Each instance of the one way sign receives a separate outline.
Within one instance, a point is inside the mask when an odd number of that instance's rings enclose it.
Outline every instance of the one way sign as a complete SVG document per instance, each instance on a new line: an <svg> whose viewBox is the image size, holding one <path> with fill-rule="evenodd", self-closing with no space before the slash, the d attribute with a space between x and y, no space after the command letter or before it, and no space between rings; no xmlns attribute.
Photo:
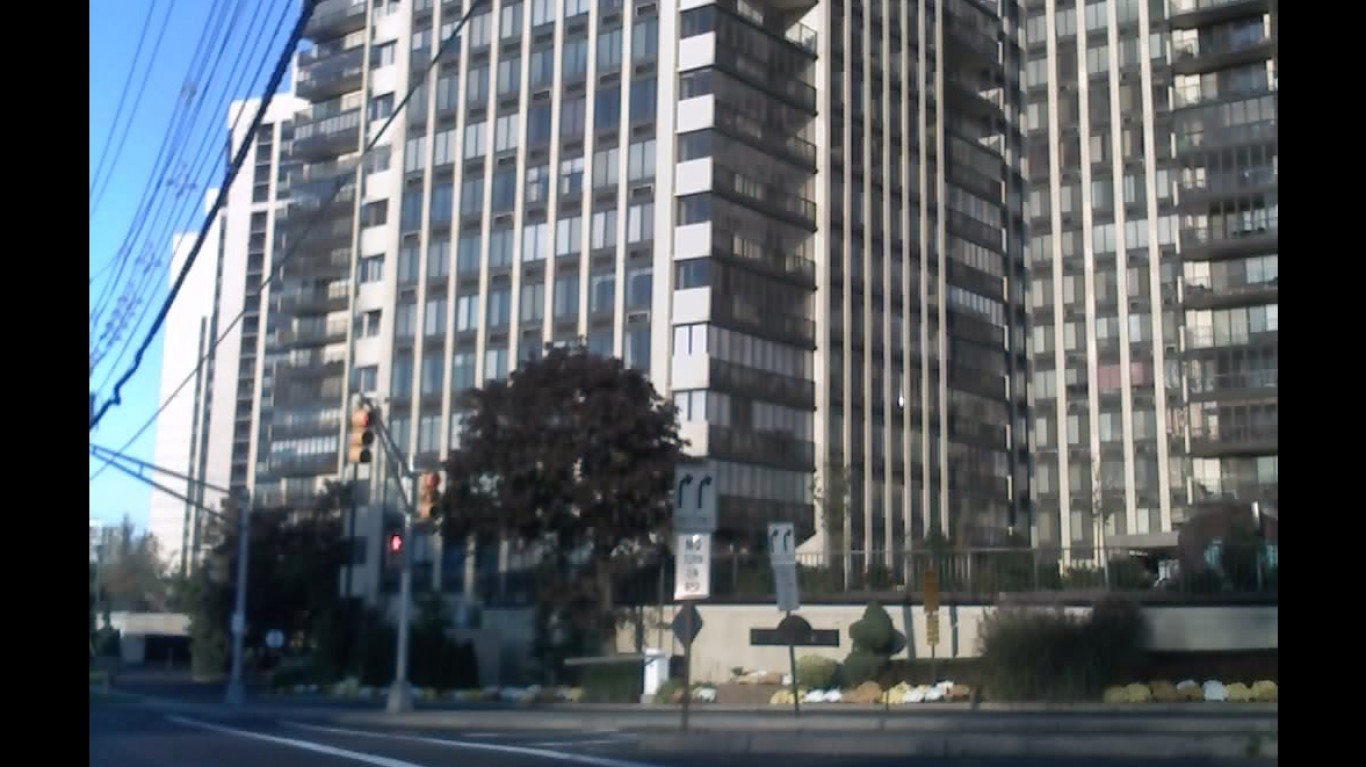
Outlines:
<svg viewBox="0 0 1366 767"><path fill-rule="evenodd" d="M675 533L681 535L714 533L717 527L717 490L714 470L710 462L680 464L675 470L673 527Z"/></svg>

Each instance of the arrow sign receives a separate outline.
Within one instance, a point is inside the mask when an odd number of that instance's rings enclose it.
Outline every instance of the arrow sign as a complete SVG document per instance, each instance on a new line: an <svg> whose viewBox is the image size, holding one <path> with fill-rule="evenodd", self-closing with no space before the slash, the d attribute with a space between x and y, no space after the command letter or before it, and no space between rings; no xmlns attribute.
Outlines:
<svg viewBox="0 0 1366 767"><path fill-rule="evenodd" d="M675 503L673 513L673 526L675 534L709 534L715 532L717 525L717 491L714 467L708 462L697 462L678 465L675 472Z"/></svg>
<svg viewBox="0 0 1366 767"><path fill-rule="evenodd" d="M769 549L771 563L775 568L779 566L796 564L796 546L794 526L792 523L770 523L768 527Z"/></svg>

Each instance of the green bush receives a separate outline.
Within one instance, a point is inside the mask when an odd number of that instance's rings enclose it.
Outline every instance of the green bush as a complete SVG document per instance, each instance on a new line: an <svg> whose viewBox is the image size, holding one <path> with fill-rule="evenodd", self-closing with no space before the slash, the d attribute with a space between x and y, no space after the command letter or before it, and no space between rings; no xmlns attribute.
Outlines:
<svg viewBox="0 0 1366 767"><path fill-rule="evenodd" d="M810 689L829 689L837 686L840 670L840 664L836 660L819 656L807 655L798 658L796 674L798 686Z"/></svg>
<svg viewBox="0 0 1366 767"><path fill-rule="evenodd" d="M640 661L624 661L619 663L602 663L588 666L583 673L582 682L584 693L583 701L591 703L638 703L643 693L643 680L642 667Z"/></svg>
<svg viewBox="0 0 1366 767"><path fill-rule="evenodd" d="M1133 603L1113 595L1097 603L1088 617L1069 615L1059 609L998 608L985 619L981 630L981 682L991 699L1011 701L1069 701L1093 699L1108 685L1129 680L1141 661L1144 624L1140 611Z"/></svg>
<svg viewBox="0 0 1366 767"><path fill-rule="evenodd" d="M659 687L655 695L655 702L659 704L670 704L674 702L673 697L683 686L681 680L671 678L664 681Z"/></svg>
<svg viewBox="0 0 1366 767"><path fill-rule="evenodd" d="M842 665L842 682L848 686L855 686L879 678L888 664L892 655L902 649L904 638L896 631L886 610L878 602L871 602L860 620L851 625L849 632L854 647Z"/></svg>
<svg viewBox="0 0 1366 767"><path fill-rule="evenodd" d="M330 681L324 674L318 663L312 658L285 658L271 673L269 679L269 686L271 690L276 691L292 688L298 685L324 684Z"/></svg>
<svg viewBox="0 0 1366 767"><path fill-rule="evenodd" d="M829 595L839 593L837 574L832 569L825 567L809 567L798 565L797 570L799 586L802 595Z"/></svg>

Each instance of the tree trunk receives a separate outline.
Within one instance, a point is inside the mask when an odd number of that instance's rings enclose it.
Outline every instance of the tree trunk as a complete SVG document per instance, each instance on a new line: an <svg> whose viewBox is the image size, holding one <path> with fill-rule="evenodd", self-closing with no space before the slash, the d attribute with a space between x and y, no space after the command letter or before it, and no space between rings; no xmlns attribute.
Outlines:
<svg viewBox="0 0 1366 767"><path fill-rule="evenodd" d="M617 654L617 629L616 610L614 601L612 573L610 560L603 557L598 559L594 572L597 599L597 618L596 623L599 633L598 639L603 656L612 656Z"/></svg>

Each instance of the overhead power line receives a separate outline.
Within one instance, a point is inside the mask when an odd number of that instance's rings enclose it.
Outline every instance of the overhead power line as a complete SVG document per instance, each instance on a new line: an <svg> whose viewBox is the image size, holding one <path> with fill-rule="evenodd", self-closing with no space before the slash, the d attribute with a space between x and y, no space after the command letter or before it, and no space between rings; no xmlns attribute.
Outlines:
<svg viewBox="0 0 1366 767"><path fill-rule="evenodd" d="M155 287L153 280L157 275L157 270L148 268L135 293L134 308L140 304L141 310L136 319L128 328L129 333L110 366L108 373L94 391L103 392L116 374L125 356L132 347L136 334L154 304L150 301L142 301L143 296ZM202 198L195 193L177 220L174 207L168 210L166 218L157 217L160 224L152 226L156 231L150 234L145 246L146 250L156 249L159 243L170 241L175 233L188 230L196 214L202 211ZM219 136L214 131L210 131L194 153L189 178L197 178L201 168L210 168L206 164L222 149ZM282 13L269 37L264 35L265 25L258 31L256 27L257 16L263 6L258 5L247 30L249 39L266 41L266 54L287 23L288 12ZM254 44L251 53L244 57L240 53L229 71L227 86L214 105L219 109L231 102L234 90L241 85L238 75L238 67L256 54ZM264 56L247 82L254 85L265 71L270 60ZM229 129L229 136L235 136L239 125L249 112L246 108L237 112ZM219 51L220 59L232 32L231 23ZM110 349L97 350L96 359L101 360ZM216 60L209 74L210 81L220 62ZM196 116L203 104L202 100L195 108ZM107 342L111 347L118 339L114 337ZM261 21L268 21L268 16L261 16ZM248 70L244 67L241 74L246 75Z"/></svg>
<svg viewBox="0 0 1366 767"><path fill-rule="evenodd" d="M135 253L161 252L169 236L156 231L169 198L172 213L182 203L191 212L202 211L203 199L196 193L186 202L187 192L197 191L198 161L192 171L185 171L182 146L197 123L215 74L238 17L244 15L243 0L235 0L236 6L230 9L224 0L213 0L208 21L204 26L185 77L178 104L160 144L141 198L120 244L111 259L118 264L114 278L106 283L90 314L91 332L94 336L115 288L121 285L120 300L124 303L152 305L141 300L151 286L150 277L161 259L134 270L126 282L120 282L131 255ZM107 322L96 347L91 353L92 360L98 360L108 352L104 345L116 343L127 325L127 317L119 321ZM242 84L235 81L237 67L244 55L239 51L224 95L228 96ZM265 37L253 28L261 9L259 4L253 14L247 39L254 40ZM218 54L205 75L215 38L218 42ZM150 222L151 230L140 246L137 240ZM134 336L142 320L141 316L129 330ZM288 15L287 9L281 16L279 24L282 28ZM256 78L268 63L268 58L261 62ZM178 158L181 170L172 170ZM210 129L209 134L217 138L216 132ZM279 30L268 39L273 41ZM231 18L227 28L222 25Z"/></svg>
<svg viewBox="0 0 1366 767"><path fill-rule="evenodd" d="M423 76L414 79L408 91L363 149L356 161L356 168L362 167L364 160L374 149L425 82L428 76L459 37L469 19L492 0L473 0L472 4L459 20L448 37L441 42L432 59L423 71ZM246 313L245 302L243 307L209 347L190 372L165 399L157 409L119 449L120 453L125 451L154 424L157 418L198 374L200 368L211 359L216 349L242 320ZM327 197L314 213L297 238L291 242L285 252L252 294L259 296L280 274L312 230L327 212L345 186L345 176L340 176ZM110 465L107 461L89 477L92 482ZM93 430L98 418L91 422Z"/></svg>
<svg viewBox="0 0 1366 767"><path fill-rule="evenodd" d="M236 176L251 150L254 138L260 127L292 60L293 55L317 4L311 0L304 7L267 86L266 92L242 143L230 165L224 183L207 215L204 223L187 258L152 324L135 354L130 368L119 378L109 399L104 402L91 421L91 430L95 429L107 411L121 402L122 387L138 370L146 351L154 340L205 242L208 234L226 199Z"/></svg>
<svg viewBox="0 0 1366 767"><path fill-rule="evenodd" d="M111 157L108 153L111 141L118 130L118 122L122 113L129 87L134 76L157 0L152 0L142 26L132 63L122 89L111 129L105 140L90 188L90 216L93 218L120 157L127 138L130 133L158 53L174 8L174 2L169 3L135 96L126 127ZM100 174L105 168L105 160L109 160L108 171L101 182Z"/></svg>

